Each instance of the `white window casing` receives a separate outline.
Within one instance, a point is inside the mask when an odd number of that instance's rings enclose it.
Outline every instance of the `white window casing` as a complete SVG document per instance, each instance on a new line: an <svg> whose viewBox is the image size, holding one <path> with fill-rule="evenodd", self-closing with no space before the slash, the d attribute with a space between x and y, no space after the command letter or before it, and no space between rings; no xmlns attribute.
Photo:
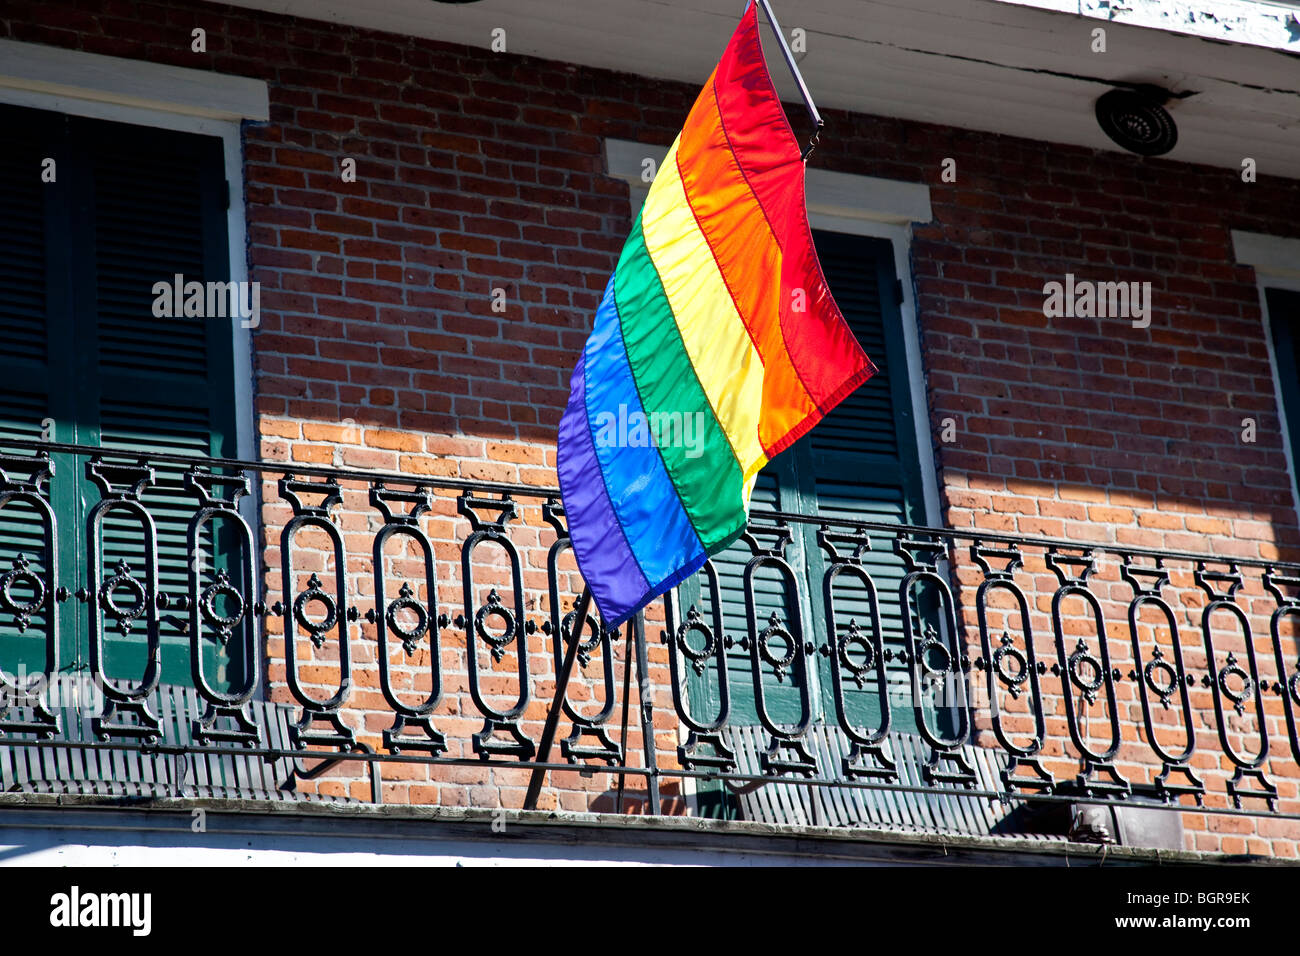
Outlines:
<svg viewBox="0 0 1300 956"><path fill-rule="evenodd" d="M915 300L910 270L911 223L932 221L929 187L921 184L815 169L806 172L806 202L812 228L888 239L893 247L895 272L904 291L899 304L908 365L908 373L922 482L922 497L927 523L937 527L941 521L937 480L926 395ZM632 210L640 209L651 184L643 180L643 171L651 168L645 161L651 160L656 171L667 152L666 147L615 139L606 139L606 160L609 175L629 183Z"/></svg>

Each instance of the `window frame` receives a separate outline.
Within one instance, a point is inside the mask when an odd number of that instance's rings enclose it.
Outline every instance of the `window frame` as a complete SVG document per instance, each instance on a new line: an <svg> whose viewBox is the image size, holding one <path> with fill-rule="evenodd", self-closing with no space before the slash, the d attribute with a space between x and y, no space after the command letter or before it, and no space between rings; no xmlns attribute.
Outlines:
<svg viewBox="0 0 1300 956"><path fill-rule="evenodd" d="M940 526L942 518L918 319L911 264L912 225L933 220L928 185L817 169L806 171L806 202L811 229L889 240L894 252L894 271L901 288L898 304L906 357L911 406L922 487L920 496L926 525ZM607 174L628 183L630 204L629 218L637 214L651 185L642 180L644 160L652 160L656 171L667 153L667 147L607 137L605 144Z"/></svg>
<svg viewBox="0 0 1300 956"><path fill-rule="evenodd" d="M269 120L269 97L265 81L5 40L0 41L0 103L95 119L218 137L222 140L223 168L230 195L226 225L230 282L246 282L249 278L248 241L244 197L242 122ZM257 457L251 329L231 321L234 390L235 443L238 457L251 460ZM247 498L246 519L256 521L256 505Z"/></svg>
<svg viewBox="0 0 1300 956"><path fill-rule="evenodd" d="M841 463L821 462L809 439L816 434L816 427L763 469L777 482L777 510L817 517L831 500L821 498L817 484L851 481L855 469L874 467L871 461L858 460L845 469ZM803 639L820 642L827 633L826 608L820 597L827 561L817 542L817 523L795 525L784 555L797 579L796 590L803 627ZM861 269L873 269L881 302L884 351L869 353L883 369L896 368L899 358L907 372L893 256L888 243L878 238L819 231L826 241L832 235L865 241L860 247L865 256L856 262ZM912 384L895 373L888 376L900 442L897 466L900 487L904 494L902 524L914 525L924 522L923 484L918 468L916 443L906 433L914 424L907 400ZM814 660L806 670L814 722L833 722L836 708L825 665ZM790 708L795 701L778 687L770 687L776 693L767 700L768 715L778 723L793 723L798 717ZM682 609L695 605L704 611L698 577L693 576L677 586L677 598ZM692 694L702 688L704 700L696 705L711 713L719 704L706 683L697 687L692 680ZM747 710L733 711L733 720L753 722ZM731 618L732 628L743 633L747 625L744 619ZM745 671L748 653L735 652L737 665ZM714 564L724 582L726 571ZM763 613L758 613L758 626L764 626ZM894 715L895 728L901 723L898 713ZM896 651L902 646L887 642ZM733 708L737 708L733 686ZM742 561L747 550L741 547Z"/></svg>
<svg viewBox="0 0 1300 956"><path fill-rule="evenodd" d="M897 306L905 353L916 450L921 483L919 499L926 524L938 527L942 521L937 470L929 412L914 283L911 268L912 224L927 224L933 219L928 185L815 169L806 170L805 196L810 228L887 240L893 251L893 269L899 285ZM645 160L652 160L656 172L668 151L666 147L613 138L605 139L606 172L611 177L625 181L629 188L629 220L635 216L643 204L651 184L642 178ZM693 777L683 780L683 793L696 811L705 798Z"/></svg>
<svg viewBox="0 0 1300 956"><path fill-rule="evenodd" d="M1297 517L1300 518L1300 482L1297 478L1294 455L1300 443L1300 362L1296 359L1297 339L1300 335L1300 280L1287 284L1264 280L1261 284L1261 296L1270 364L1274 387L1280 428ZM1290 325L1284 328L1282 318L1274 315L1274 294L1288 296L1296 300L1296 316L1291 318Z"/></svg>
<svg viewBox="0 0 1300 956"><path fill-rule="evenodd" d="M249 281L249 250L244 195L242 123L269 121L269 93L265 81L204 71L0 39L0 105L28 108L93 121L130 124L151 129L215 137L222 144L220 173L225 179L228 197L225 214L227 281ZM254 402L254 367L252 357L252 327L244 322L230 321L230 354L234 456L251 461L260 456ZM240 513L251 529L260 527L260 488L240 500ZM254 581L261 581L266 573L261 549L254 551Z"/></svg>
<svg viewBox="0 0 1300 956"><path fill-rule="evenodd" d="M1300 293L1300 239L1235 230L1231 231L1236 263L1254 268L1265 344L1274 390L1275 408L1278 416L1282 442L1292 494L1292 505L1300 521L1300 473L1297 469L1296 456L1300 451L1292 440L1293 435L1300 436L1300 422L1289 421L1286 397L1287 386L1283 382L1275 345L1276 337L1268 296L1270 290Z"/></svg>

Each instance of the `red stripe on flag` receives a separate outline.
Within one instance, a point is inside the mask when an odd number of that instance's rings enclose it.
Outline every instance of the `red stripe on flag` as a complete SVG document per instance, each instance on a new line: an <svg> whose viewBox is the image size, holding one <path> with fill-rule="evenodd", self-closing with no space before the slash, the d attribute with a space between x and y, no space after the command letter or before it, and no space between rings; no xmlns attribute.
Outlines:
<svg viewBox="0 0 1300 956"><path fill-rule="evenodd" d="M782 435L764 436L764 447L770 457L780 452L818 422L826 412L877 371L851 333L829 291L814 248L804 200L804 169L797 140L789 125L763 58L755 5L751 4L727 47L712 79L721 121L737 163L762 208L782 250L780 312L782 337L797 375L817 407Z"/></svg>

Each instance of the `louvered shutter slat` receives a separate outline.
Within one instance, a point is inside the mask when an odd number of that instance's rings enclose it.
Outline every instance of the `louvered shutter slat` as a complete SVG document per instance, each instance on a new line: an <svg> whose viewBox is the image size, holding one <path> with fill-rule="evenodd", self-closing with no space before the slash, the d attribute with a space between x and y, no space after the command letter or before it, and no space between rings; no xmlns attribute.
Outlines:
<svg viewBox="0 0 1300 956"><path fill-rule="evenodd" d="M225 367L212 359L228 350L231 318L154 316L155 284L180 275L184 282L228 279L224 256L210 238L218 211L205 204L205 177L213 177L215 142L145 130L132 137L104 140L93 161L96 334L99 376L98 416L100 445L143 457L151 454L220 455L230 450L230 380L220 381ZM156 483L141 498L156 524L158 587L173 598L186 594L191 561L185 534L196 502L182 487L179 467L155 464ZM139 522L117 515L105 522L103 566L110 569L123 559L142 577L147 563ZM163 682L189 682L189 640L176 617L163 616ZM136 673L145 661L140 641L109 634L110 652L125 672ZM201 561L208 574L223 563L223 549L207 535Z"/></svg>
<svg viewBox="0 0 1300 956"><path fill-rule="evenodd" d="M222 189L222 145L218 139L11 107L0 107L7 142L0 154L0 451L5 436L79 442L139 456L163 453L233 455L234 450L231 318L153 316L154 286L179 274L187 281L229 280ZM190 556L184 539L195 499L181 489L179 469L159 464L156 485L142 499L157 523L159 588L173 596L187 593ZM73 588L85 583L87 510L101 495L83 475L84 460L56 454L55 506L59 521L63 584ZM140 524L119 513L106 518L101 576L123 559L142 580L146 563ZM39 534L21 509L0 509L0 574L9 567L16 554L40 545ZM176 615L164 615L163 681L189 682L189 639ZM107 632L109 672L138 680L144 663L139 627L130 635ZM60 605L66 662L86 656L87 608L77 601ZM225 562L228 545L208 540L204 557L210 575ZM57 155L58 179L49 185L39 182L40 160ZM11 637L11 622L0 621L0 637ZM12 655L0 659L1 666L13 666Z"/></svg>

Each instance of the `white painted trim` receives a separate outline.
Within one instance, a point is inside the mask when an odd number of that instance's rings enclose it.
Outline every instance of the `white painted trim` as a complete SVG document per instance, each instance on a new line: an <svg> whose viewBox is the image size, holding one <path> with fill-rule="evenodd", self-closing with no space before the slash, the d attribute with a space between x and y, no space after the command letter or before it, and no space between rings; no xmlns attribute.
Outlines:
<svg viewBox="0 0 1300 956"><path fill-rule="evenodd" d="M895 272L905 292L899 304L904 338L922 484L922 492L926 522L935 527L942 521L917 317L910 265L911 222L931 222L932 216L928 187L924 185L814 169L807 172L806 195L810 223L813 228L888 239L893 247ZM650 185L642 180L643 160L652 159L657 169L667 151L662 147L608 138L605 146L609 175L629 182L632 209L640 209Z"/></svg>
<svg viewBox="0 0 1300 956"><path fill-rule="evenodd" d="M915 222L929 222L933 220L928 187L920 184L814 169L806 173L806 196L808 213L814 218L821 214L887 224L906 225Z"/></svg>
<svg viewBox="0 0 1300 956"><path fill-rule="evenodd" d="M657 170L667 152L667 148L655 145L611 138L606 138L605 143L606 164L609 176L625 180L633 190L648 190L650 184L641 178L646 158L653 161L653 169Z"/></svg>
<svg viewBox="0 0 1300 956"><path fill-rule="evenodd" d="M1257 275L1266 275L1273 278L1288 278L1300 281L1300 239L1274 236L1232 229L1231 233L1236 261L1254 267Z"/></svg>
<svg viewBox="0 0 1300 956"><path fill-rule="evenodd" d="M1254 267L1264 336L1285 458L1292 492L1293 507L1300 518L1300 485L1297 481L1296 449L1292 447L1287 412L1284 402L1275 350L1273 345L1272 318L1269 311L1266 292L1269 288L1285 289L1300 292L1300 240L1263 234L1232 230L1232 237L1236 262Z"/></svg>
<svg viewBox="0 0 1300 956"><path fill-rule="evenodd" d="M816 169L807 170L806 181L807 208L811 216L820 213L884 223L903 224L933 220L928 189L925 185ZM646 159L653 160L656 171L667 152L666 148L632 141L606 139L607 168L610 176L625 180L633 189L648 190L649 184L642 179Z"/></svg>
<svg viewBox="0 0 1300 956"><path fill-rule="evenodd" d="M1258 289L1266 348L1274 390L1274 394L1286 464L1292 492L1293 507L1300 518L1300 487L1297 483L1296 450L1292 447L1286 407L1284 403L1276 355L1273 344L1272 321L1266 298L1266 286L1272 285L1261 280L1258 284ZM1300 280L1293 286L1282 286L1300 291Z"/></svg>
<svg viewBox="0 0 1300 956"><path fill-rule="evenodd" d="M1126 0L1122 3L1115 0L996 0L1002 3L1076 15L1096 20L1200 37L1235 44L1244 44L1288 51L1296 49L1292 27L1300 24L1300 11L1291 6L1259 0Z"/></svg>
<svg viewBox="0 0 1300 956"><path fill-rule="evenodd" d="M269 117L269 98L266 83L254 79L6 40L0 40L0 88L41 92L51 96L83 99L214 119L237 120L246 118L265 122Z"/></svg>

